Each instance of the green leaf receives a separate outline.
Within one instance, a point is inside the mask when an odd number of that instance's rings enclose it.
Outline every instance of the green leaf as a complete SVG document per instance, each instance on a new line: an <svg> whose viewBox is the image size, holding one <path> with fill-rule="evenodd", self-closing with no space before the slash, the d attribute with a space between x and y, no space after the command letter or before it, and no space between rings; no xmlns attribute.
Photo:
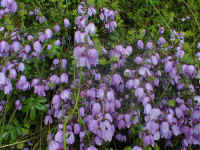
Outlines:
<svg viewBox="0 0 200 150"><path fill-rule="evenodd" d="M87 0L87 2L90 6L95 4L95 0Z"/></svg>
<svg viewBox="0 0 200 150"><path fill-rule="evenodd" d="M169 100L168 103L169 106L174 107L176 106L176 102L173 100Z"/></svg>
<svg viewBox="0 0 200 150"><path fill-rule="evenodd" d="M30 118L31 120L35 120L36 115L36 111L33 107L30 112Z"/></svg>

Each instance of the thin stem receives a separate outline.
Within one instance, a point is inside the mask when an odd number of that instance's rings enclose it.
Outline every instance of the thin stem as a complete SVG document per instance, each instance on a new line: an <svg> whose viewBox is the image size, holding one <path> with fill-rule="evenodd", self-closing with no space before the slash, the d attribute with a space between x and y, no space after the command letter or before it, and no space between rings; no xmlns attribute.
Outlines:
<svg viewBox="0 0 200 150"><path fill-rule="evenodd" d="M66 135L66 126L68 122L72 117L77 109L78 109L78 105L80 94L80 88L82 77L82 73L81 75L82 68L80 71L80 78L78 88L78 92L76 96L75 97L75 105L72 111L68 116L64 123L64 129L63 127L64 137L64 150L67 150Z"/></svg>

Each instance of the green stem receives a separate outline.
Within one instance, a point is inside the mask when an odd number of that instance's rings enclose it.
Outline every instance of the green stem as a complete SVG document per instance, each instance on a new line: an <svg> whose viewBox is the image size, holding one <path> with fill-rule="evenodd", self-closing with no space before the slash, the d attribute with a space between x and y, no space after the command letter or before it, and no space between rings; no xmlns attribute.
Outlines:
<svg viewBox="0 0 200 150"><path fill-rule="evenodd" d="M76 96L75 97L75 105L71 113L69 114L64 123L64 129L63 127L64 137L64 150L67 150L66 135L66 126L68 122L72 117L77 109L78 109L78 105L80 94L80 88L82 76L81 72L82 70L80 72L80 78L78 88L78 92Z"/></svg>

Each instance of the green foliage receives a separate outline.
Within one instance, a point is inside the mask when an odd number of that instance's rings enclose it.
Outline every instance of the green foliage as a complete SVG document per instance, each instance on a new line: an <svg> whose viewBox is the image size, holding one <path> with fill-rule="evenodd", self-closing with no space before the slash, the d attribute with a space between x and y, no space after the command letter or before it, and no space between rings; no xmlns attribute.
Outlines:
<svg viewBox="0 0 200 150"><path fill-rule="evenodd" d="M43 97L39 97L35 98L31 97L23 101L23 107L22 112L25 112L30 114L30 118L31 120L35 120L36 119L36 115L37 111L40 111L40 113L42 112L46 112L47 110L47 109L44 105L44 104L47 100L47 99Z"/></svg>

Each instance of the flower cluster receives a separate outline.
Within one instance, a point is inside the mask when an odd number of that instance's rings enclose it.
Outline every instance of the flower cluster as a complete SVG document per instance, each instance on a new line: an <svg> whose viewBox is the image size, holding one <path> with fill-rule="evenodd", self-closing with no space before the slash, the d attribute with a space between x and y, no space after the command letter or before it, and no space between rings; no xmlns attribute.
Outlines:
<svg viewBox="0 0 200 150"><path fill-rule="evenodd" d="M159 36L156 41L152 40L140 39L135 43L128 45L119 42L115 45L110 46L104 45L108 50L99 46L98 49L94 39L98 37L98 29L93 19L99 14L100 20L104 22L105 28L111 33L116 29L117 25L115 20L116 11L103 8L98 12L94 7L90 6L85 2L81 2L77 9L78 15L74 20L75 28L68 18L63 18L62 23L54 23L53 26L47 26L35 34L19 32L21 29L17 28L11 33L6 30L2 29L4 40L0 40L0 91L3 98L15 95L14 105L17 113L23 113L24 103L26 103L31 94L34 97L46 97L48 100L45 105L46 111L43 120L44 125L49 128L54 127L47 136L48 150L56 150L80 146L79 150L95 150L116 140L120 143L128 143L134 138L136 144L132 145L132 150L141 150L146 147L150 146L155 147L161 139L166 147L173 147L173 140L176 139L182 145L178 148L185 150L192 145L200 145L200 94L199 90L200 76L200 71L195 63L188 63L184 44L185 40L184 33L180 33L175 30L171 30L170 38L164 37L165 28L160 26L158 33ZM18 9L15 0L2 0L0 5L4 8L1 10L0 19L6 13L14 13ZM67 46L63 32L68 32L71 28L75 29L73 44L73 49L68 53L75 57L66 57L65 45ZM34 15L37 22L42 23L48 20L44 17L39 15L40 9L36 9L28 14ZM7 103L5 100L0 100L0 116L4 109ZM197 51L195 59L200 60L200 53ZM197 43L196 49L200 49L200 43ZM41 111L43 105L37 105ZM107 63L100 63L101 59ZM30 68L34 70L30 73Z"/></svg>

